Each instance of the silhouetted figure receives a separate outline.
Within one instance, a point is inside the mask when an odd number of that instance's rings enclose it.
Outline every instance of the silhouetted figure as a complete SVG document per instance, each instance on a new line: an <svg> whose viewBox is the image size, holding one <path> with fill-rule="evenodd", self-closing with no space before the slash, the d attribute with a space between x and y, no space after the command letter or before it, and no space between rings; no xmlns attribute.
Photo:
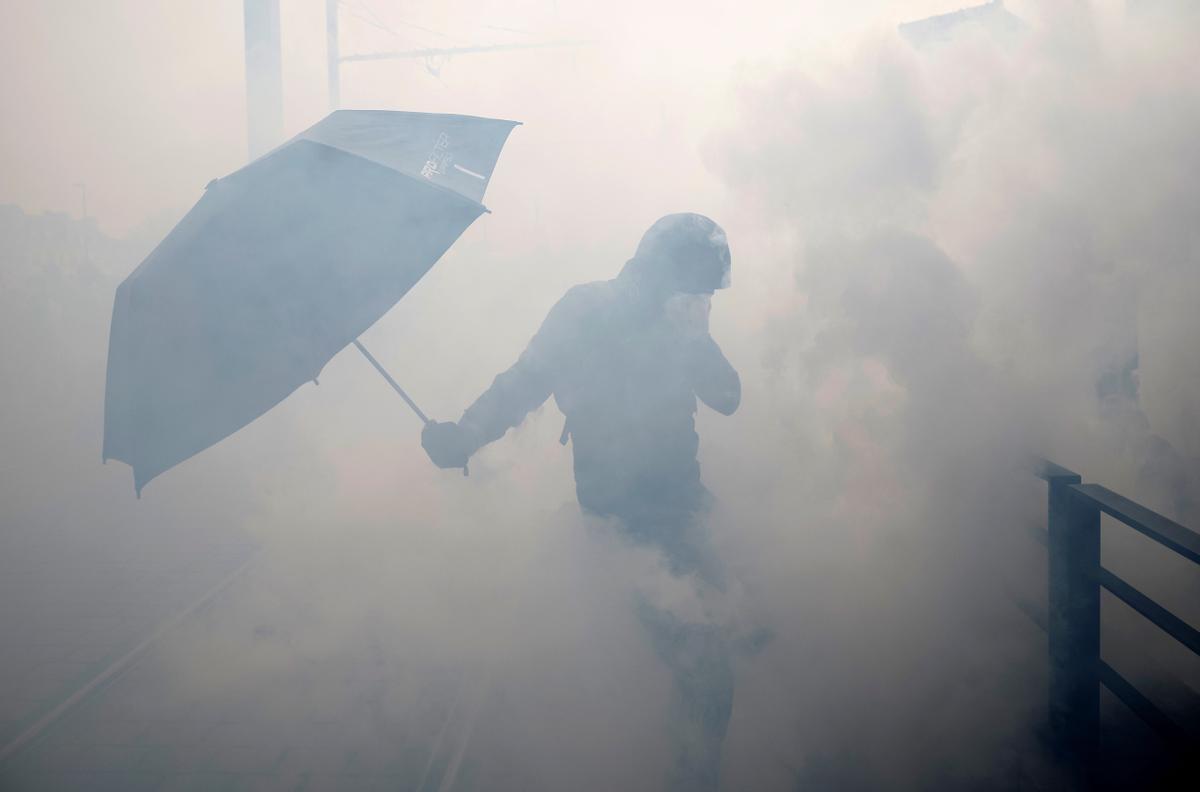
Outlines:
<svg viewBox="0 0 1200 792"><path fill-rule="evenodd" d="M443 468L465 467L471 454L518 424L552 395L566 418L562 442L572 438L577 496L583 511L615 519L631 540L660 548L674 575L694 575L700 585L721 590L724 581L699 519L711 498L701 482L694 417L697 398L724 415L733 414L740 402L740 379L708 332L709 299L714 291L730 284L730 255L724 231L711 220L695 213L664 216L648 230L617 279L573 286L555 306L516 363L497 378L456 423L430 423L421 440L433 462ZM639 614L652 635L657 652L675 673L677 754L671 787L693 791L717 788L720 752L732 705L733 679L724 633L714 624L690 622L639 597Z"/></svg>

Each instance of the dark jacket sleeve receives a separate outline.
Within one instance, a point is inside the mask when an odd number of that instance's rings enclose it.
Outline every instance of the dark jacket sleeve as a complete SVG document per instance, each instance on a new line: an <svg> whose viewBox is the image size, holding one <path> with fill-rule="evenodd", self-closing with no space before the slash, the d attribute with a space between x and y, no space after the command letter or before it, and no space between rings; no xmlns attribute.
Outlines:
<svg viewBox="0 0 1200 792"><path fill-rule="evenodd" d="M702 337L692 342L689 347L688 371L696 394L703 403L722 414L729 415L735 412L740 403L741 389L739 376L710 335L706 334Z"/></svg>
<svg viewBox="0 0 1200 792"><path fill-rule="evenodd" d="M501 437L507 430L520 424L528 413L540 407L554 390L554 373L561 364L562 354L570 348L574 314L579 298L576 289L571 289L551 310L538 331L513 366L496 377L491 385L464 413L459 423L470 440L471 452Z"/></svg>

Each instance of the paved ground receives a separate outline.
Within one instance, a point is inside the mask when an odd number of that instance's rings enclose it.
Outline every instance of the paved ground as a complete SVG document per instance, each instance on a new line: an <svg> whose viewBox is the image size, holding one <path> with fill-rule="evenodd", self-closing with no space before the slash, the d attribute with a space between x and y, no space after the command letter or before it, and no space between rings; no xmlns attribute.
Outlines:
<svg viewBox="0 0 1200 792"><path fill-rule="evenodd" d="M142 548L144 552L130 552L128 547L93 546L81 554L53 547L25 549L6 548L0 559L0 623L5 637L0 649L0 750L73 693L137 645L173 614L177 614L248 558L254 549L245 543L229 542L220 544L195 545L177 550Z"/></svg>
<svg viewBox="0 0 1200 792"><path fill-rule="evenodd" d="M457 685L432 685L421 703L426 722L436 729L407 732L397 723L391 740L367 740L347 721L314 713L281 729L276 721L249 719L215 705L177 699L157 699L154 664L141 665L111 690L70 717L3 771L6 790L355 790L472 788L456 747L462 719L455 706Z"/></svg>
<svg viewBox="0 0 1200 792"><path fill-rule="evenodd" d="M652 763L615 770L603 753L566 755L569 746L554 739L572 719L546 724L546 700L526 706L529 691L545 687L569 709L596 705L582 694L584 677L603 691L603 674L590 667L556 680L558 666L531 668L525 688L506 680L489 684L483 669L440 666L404 642L381 648L366 621L353 623L332 647L322 643L318 652L300 633L305 603L271 598L286 565L272 576L254 562L237 575L255 548L233 541L178 547L166 541L138 552L95 545L82 554L42 544L24 553L0 553L0 622L6 639L0 649L0 746L9 743L165 625L154 642L0 764L0 792L239 790L416 790L420 792L564 789L563 778L593 762L581 776L621 772L620 781L597 788L650 789L663 772ZM1161 747L1121 704L1104 696L1106 776L1118 787L1147 779L1165 762ZM1022 783L1033 789L1061 789L1062 774L1035 757L1023 768ZM639 700L652 712L664 708L650 683ZM512 735L536 720L543 728L531 742ZM1133 675L1137 658L1109 658ZM541 767L530 761L530 744L540 750ZM1045 640L1030 626L1030 639Z"/></svg>
<svg viewBox="0 0 1200 792"><path fill-rule="evenodd" d="M173 627L125 668L0 766L0 789L14 792L52 790L304 790L463 790L477 788L478 775L465 750L483 690L477 680L457 670L397 665L368 650L335 659L339 683L331 685L329 664L306 662L302 653L289 652L278 673L244 664L241 678L207 678L205 668L189 668L184 655L196 640L211 642L230 632L230 617L255 583L253 566L198 611ZM32 698L16 698L25 709L43 707L120 651L114 643L100 642L91 631L62 636L61 642L32 644L62 653L35 655L26 679L44 682L28 689ZM267 656L288 639L263 626L241 650L252 656L260 645ZM211 582L211 575L180 571L173 579ZM88 661L53 660L49 658L80 656L88 647L97 647ZM218 566L215 555L205 569ZM189 590L180 582L180 597Z"/></svg>
<svg viewBox="0 0 1200 792"><path fill-rule="evenodd" d="M295 792L389 790L428 792L559 789L517 757L496 752L496 735L518 711L477 669L449 668L384 653L364 635L336 655L313 655L285 629L256 624L253 616L239 619L247 602L262 601L263 577L254 564L182 621L176 621L149 648L0 766L0 790L7 792L99 791L208 792L263 790ZM113 630L84 630L101 616L80 616L80 630L30 647L52 647L80 658L88 647L100 647L91 662L45 659L30 666L28 697L14 699L44 706L99 667L119 649L98 639L113 634ZM1165 759L1144 729L1109 695L1104 700L1106 774L1124 781L1148 778ZM225 563L239 563L239 555L215 553L204 562L196 561L171 578L213 588L210 572ZM1033 789L1061 789L1062 771L1045 766L1025 768L1024 786ZM205 646L204 657L190 665L188 654ZM61 676L37 669L70 669ZM192 590L179 581L179 596ZM215 645L228 653L207 651Z"/></svg>

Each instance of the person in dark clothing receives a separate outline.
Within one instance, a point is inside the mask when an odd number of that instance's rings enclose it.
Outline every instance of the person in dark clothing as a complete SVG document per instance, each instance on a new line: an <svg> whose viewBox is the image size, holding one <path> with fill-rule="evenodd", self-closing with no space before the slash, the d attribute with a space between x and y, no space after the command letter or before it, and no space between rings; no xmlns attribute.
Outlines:
<svg viewBox="0 0 1200 792"><path fill-rule="evenodd" d="M554 306L521 356L455 422L429 423L421 440L432 461L442 468L465 467L472 453L501 436L552 395L566 418L562 441L572 440L577 498L584 512L612 519L630 541L659 549L673 575L693 577L696 586L721 591L724 577L706 538L702 519L711 499L700 478L695 417L697 399L724 415L731 415L740 404L740 378L707 330L711 294L730 285L730 252L723 230L709 218L696 214L675 214L662 217L645 233L635 253L615 279L573 286ZM721 747L732 706L733 678L722 628L675 614L639 596L638 610L659 654L674 672L677 753L671 788L697 790L717 788Z"/></svg>

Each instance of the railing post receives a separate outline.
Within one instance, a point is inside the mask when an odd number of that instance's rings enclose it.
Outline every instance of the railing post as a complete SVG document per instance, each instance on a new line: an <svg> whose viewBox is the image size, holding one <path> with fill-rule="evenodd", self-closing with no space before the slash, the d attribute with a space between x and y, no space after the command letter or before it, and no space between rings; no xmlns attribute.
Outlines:
<svg viewBox="0 0 1200 792"><path fill-rule="evenodd" d="M1069 757L1087 764L1095 757L1099 738L1100 589L1098 578L1100 555L1100 509L1072 489L1072 485L1079 483L1079 477L1064 470L1063 475L1049 477L1048 522L1049 577L1048 598L1048 628L1050 668L1049 701L1050 726L1060 749Z"/></svg>

